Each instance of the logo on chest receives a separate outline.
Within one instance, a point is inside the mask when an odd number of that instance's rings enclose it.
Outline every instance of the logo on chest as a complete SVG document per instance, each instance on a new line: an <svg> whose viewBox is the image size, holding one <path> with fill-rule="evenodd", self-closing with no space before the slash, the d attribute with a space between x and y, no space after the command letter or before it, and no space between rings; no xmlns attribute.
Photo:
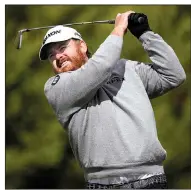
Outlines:
<svg viewBox="0 0 191 190"><path fill-rule="evenodd" d="M107 82L107 84L111 84L115 83L124 82L122 81L126 79L125 78L121 76L113 75L115 76L111 76L111 77Z"/></svg>
<svg viewBox="0 0 191 190"><path fill-rule="evenodd" d="M59 81L60 77L59 75L56 75L52 83L50 84L53 85L54 85Z"/></svg>

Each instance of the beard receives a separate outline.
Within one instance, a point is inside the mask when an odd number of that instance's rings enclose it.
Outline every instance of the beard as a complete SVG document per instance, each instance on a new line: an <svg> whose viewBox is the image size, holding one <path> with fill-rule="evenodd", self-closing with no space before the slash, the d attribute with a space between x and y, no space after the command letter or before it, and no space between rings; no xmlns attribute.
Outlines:
<svg viewBox="0 0 191 190"><path fill-rule="evenodd" d="M85 64L86 60L86 56L78 49L76 52L76 56L74 56L68 57L66 61L69 62L65 65L60 67L54 68L54 72L57 73L55 74L64 72L73 71L79 69L81 66ZM59 65L58 63L57 65Z"/></svg>

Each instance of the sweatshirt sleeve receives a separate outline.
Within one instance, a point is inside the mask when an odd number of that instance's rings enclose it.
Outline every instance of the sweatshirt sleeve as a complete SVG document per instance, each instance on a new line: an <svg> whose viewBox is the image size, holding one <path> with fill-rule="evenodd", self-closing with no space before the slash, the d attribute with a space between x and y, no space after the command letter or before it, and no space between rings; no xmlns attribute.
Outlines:
<svg viewBox="0 0 191 190"><path fill-rule="evenodd" d="M83 107L95 94L98 89L108 80L112 73L112 71L115 65L120 58L121 51L123 42L123 38L115 35L109 35L106 39L100 46L93 56L80 68L74 71L70 72L62 73L56 76L49 79L46 83L44 88L45 94L47 98L49 103L53 108L59 118L59 115L64 115L64 120L67 121L69 117Z"/></svg>
<svg viewBox="0 0 191 190"><path fill-rule="evenodd" d="M140 63L141 62L136 62L135 67L136 72L137 72L141 79L144 85L146 90L149 97L152 98L159 96L169 91L169 90L179 86L186 79L186 75L183 68L178 59L174 51L162 38L162 37L155 33L151 31L144 33L139 39L142 43L142 45L147 53L152 63L148 64Z"/></svg>

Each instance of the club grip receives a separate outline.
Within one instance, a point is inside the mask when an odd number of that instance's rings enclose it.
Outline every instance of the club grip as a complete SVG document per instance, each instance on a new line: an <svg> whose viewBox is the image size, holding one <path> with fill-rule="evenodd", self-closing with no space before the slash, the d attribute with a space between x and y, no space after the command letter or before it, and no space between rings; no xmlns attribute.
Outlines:
<svg viewBox="0 0 191 190"><path fill-rule="evenodd" d="M132 14L137 14L135 13L131 13L128 17L128 23L133 22L139 22L137 23L141 24L145 22L145 18L141 16L140 17L139 16L137 20L133 20L130 18L134 15ZM115 24L115 20L109 20L108 23L111 24Z"/></svg>
<svg viewBox="0 0 191 190"><path fill-rule="evenodd" d="M145 19L144 17L139 17L138 20L139 25L140 24L144 23Z"/></svg>
<svg viewBox="0 0 191 190"><path fill-rule="evenodd" d="M132 22L137 23L137 21L140 25L141 24L145 22L145 18L142 16L137 17L139 18L134 18L133 15L137 14L135 13L131 13L128 17L128 23ZM133 20L132 18L133 16Z"/></svg>

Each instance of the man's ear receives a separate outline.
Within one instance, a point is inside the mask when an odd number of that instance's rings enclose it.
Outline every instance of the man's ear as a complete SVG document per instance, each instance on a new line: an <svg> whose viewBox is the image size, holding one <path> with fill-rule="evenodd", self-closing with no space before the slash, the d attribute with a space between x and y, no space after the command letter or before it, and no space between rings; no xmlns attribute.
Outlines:
<svg viewBox="0 0 191 190"><path fill-rule="evenodd" d="M82 53L86 53L87 51L87 46L85 42L81 40L80 43L80 48Z"/></svg>

